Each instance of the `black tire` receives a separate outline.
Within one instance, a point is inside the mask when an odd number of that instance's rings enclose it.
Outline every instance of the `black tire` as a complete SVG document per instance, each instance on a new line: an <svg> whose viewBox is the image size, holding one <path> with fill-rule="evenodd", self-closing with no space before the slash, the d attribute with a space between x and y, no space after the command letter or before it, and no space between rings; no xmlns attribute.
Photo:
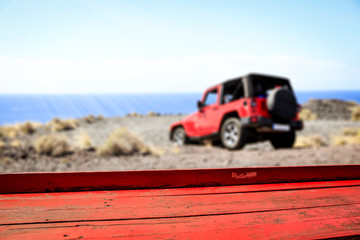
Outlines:
<svg viewBox="0 0 360 240"><path fill-rule="evenodd" d="M174 144L179 145L184 145L188 142L186 133L183 127L176 127L172 134L172 139L171 139Z"/></svg>
<svg viewBox="0 0 360 240"><path fill-rule="evenodd" d="M221 128L220 137L222 145L228 149L233 150L237 149L241 149L246 143L247 136L247 132L246 128L243 127L239 119L234 117L230 118L229 118L222 124Z"/></svg>
<svg viewBox="0 0 360 240"><path fill-rule="evenodd" d="M279 88L271 91L267 98L267 106L268 110L272 117L275 122L289 122L293 118L296 116L297 108L297 102L295 98L295 97L291 91L285 88Z"/></svg>
<svg viewBox="0 0 360 240"><path fill-rule="evenodd" d="M295 132L287 132L285 133L281 133L275 134L271 136L270 141L272 145L275 149L288 148L292 148L294 144L296 137L296 136Z"/></svg>

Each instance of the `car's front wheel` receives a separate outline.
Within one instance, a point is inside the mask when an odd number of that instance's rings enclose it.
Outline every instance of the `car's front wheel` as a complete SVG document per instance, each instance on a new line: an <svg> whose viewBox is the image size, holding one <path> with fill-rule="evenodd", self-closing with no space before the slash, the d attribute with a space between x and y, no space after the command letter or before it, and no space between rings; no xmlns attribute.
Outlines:
<svg viewBox="0 0 360 240"><path fill-rule="evenodd" d="M183 127L177 127L174 131L172 135L172 142L176 145L185 145L183 144L187 143L187 136L185 131Z"/></svg>
<svg viewBox="0 0 360 240"><path fill-rule="evenodd" d="M242 125L239 119L234 117L226 120L223 124L221 128L220 136L221 140L223 146L231 150L240 149L245 145L247 137L247 131Z"/></svg>
<svg viewBox="0 0 360 240"><path fill-rule="evenodd" d="M294 144L296 136L295 132L287 132L285 133L281 133L272 135L270 139L270 141L272 145L275 149L288 148L292 148L292 147Z"/></svg>

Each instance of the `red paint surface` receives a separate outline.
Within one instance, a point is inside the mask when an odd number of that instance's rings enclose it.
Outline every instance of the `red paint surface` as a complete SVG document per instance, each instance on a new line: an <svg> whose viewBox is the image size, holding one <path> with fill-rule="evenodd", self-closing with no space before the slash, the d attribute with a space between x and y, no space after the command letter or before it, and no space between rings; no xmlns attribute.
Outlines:
<svg viewBox="0 0 360 240"><path fill-rule="evenodd" d="M121 172L81 173L0 174L0 239L95 239L112 238L147 239L314 239L360 235L360 165L348 166L292 167L195 170ZM68 191L77 189L82 191Z"/></svg>
<svg viewBox="0 0 360 240"><path fill-rule="evenodd" d="M271 167L220 169L167 170L142 171L106 172L77 172L55 173L24 173L0 174L0 193L16 193L49 192L81 191L100 190L143 189L156 189L183 188L215 186L226 186L250 184L255 184L297 182L344 180L360 179L360 165L338 165L334 166L318 166L288 167ZM247 177L237 177L242 175Z"/></svg>

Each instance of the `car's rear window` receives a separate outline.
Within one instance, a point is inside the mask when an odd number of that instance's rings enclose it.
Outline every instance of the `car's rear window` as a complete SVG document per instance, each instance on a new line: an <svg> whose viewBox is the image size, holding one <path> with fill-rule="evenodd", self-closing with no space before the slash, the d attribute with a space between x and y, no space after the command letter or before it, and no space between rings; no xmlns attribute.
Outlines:
<svg viewBox="0 0 360 240"><path fill-rule="evenodd" d="M269 90L271 90L277 87L282 87L287 88L291 91L293 90L292 89L288 80L279 78L265 77L256 76L252 76L250 80L249 93L250 97L261 96L266 96Z"/></svg>

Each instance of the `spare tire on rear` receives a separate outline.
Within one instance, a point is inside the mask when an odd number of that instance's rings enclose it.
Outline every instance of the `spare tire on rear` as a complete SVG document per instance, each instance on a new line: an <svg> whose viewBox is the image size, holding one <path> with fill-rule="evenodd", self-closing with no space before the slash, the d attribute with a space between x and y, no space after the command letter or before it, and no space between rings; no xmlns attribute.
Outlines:
<svg viewBox="0 0 360 240"><path fill-rule="evenodd" d="M283 88L277 88L273 90L272 90L268 96L267 99L267 107L270 114L275 122L289 122L293 118L296 116L297 108L297 103L294 95L289 89Z"/></svg>

